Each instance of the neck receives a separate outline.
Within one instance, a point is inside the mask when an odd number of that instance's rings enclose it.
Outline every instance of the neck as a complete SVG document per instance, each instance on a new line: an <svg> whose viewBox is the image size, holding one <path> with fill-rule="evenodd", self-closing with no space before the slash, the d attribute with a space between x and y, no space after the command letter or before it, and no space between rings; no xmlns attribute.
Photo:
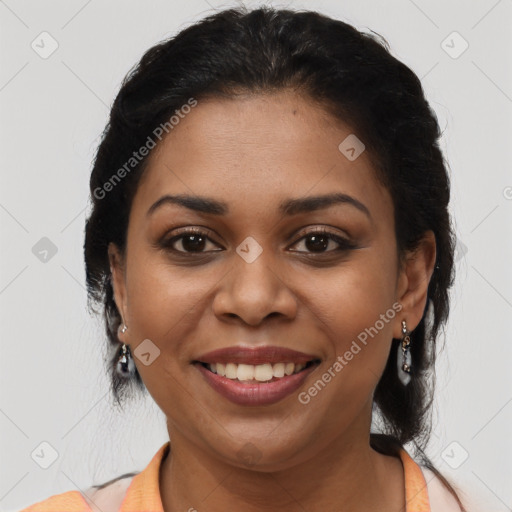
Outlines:
<svg viewBox="0 0 512 512"><path fill-rule="evenodd" d="M294 466L270 472L239 468L206 453L192 443L177 430L170 428L171 450L161 466L160 479L161 496L165 512L204 510L211 512L234 510L275 512L290 511L319 510L342 510L346 512L361 512L371 510L399 512L405 510L405 498L402 462L395 457L385 456L372 449L369 443L369 425L366 435L355 437L353 432L361 432L360 425L353 425L349 432L344 432L311 458Z"/></svg>

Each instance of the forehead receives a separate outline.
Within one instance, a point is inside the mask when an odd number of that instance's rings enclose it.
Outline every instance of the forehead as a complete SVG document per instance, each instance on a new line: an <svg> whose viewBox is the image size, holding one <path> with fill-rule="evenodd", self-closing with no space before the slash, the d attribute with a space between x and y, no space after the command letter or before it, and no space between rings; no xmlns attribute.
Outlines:
<svg viewBox="0 0 512 512"><path fill-rule="evenodd" d="M349 160L339 148L342 142L355 135L351 127L337 119L308 98L289 91L282 91L274 93L244 95L236 98L210 98L202 100L188 113L180 118L179 122L152 152L135 198L133 208L146 207L163 194L174 192L213 196L228 202L240 202L239 207L254 208L258 202L264 201L266 208L273 197L277 201L291 197L302 197L311 194L341 192L355 196L371 208L390 208L390 197L377 179L368 154L363 151L355 160Z"/></svg>

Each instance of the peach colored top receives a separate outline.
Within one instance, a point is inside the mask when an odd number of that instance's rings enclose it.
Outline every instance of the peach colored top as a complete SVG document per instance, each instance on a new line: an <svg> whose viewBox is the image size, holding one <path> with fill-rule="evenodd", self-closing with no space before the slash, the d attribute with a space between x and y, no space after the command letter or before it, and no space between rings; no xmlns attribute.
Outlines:
<svg viewBox="0 0 512 512"><path fill-rule="evenodd" d="M164 512L159 491L159 471L162 460L170 448L170 444L168 440L157 452L143 471L134 476L125 477L101 489L90 488L85 492L86 496L76 490L69 491L49 497L24 509L21 512ZM406 450L402 449L399 454L404 468L405 484L406 512L460 512L460 509L451 495L436 476L428 469L420 466L413 460Z"/></svg>

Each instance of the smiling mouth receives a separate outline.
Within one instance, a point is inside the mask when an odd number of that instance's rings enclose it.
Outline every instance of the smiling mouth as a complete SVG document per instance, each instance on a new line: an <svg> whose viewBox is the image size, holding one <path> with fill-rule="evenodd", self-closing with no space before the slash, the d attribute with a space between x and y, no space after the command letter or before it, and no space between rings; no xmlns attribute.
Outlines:
<svg viewBox="0 0 512 512"><path fill-rule="evenodd" d="M286 377L305 371L311 367L320 363L320 359L316 359L303 363L282 362L278 363L267 363L255 365L231 363L211 363L197 362L209 371L219 376L238 382L246 384L267 383L278 381Z"/></svg>

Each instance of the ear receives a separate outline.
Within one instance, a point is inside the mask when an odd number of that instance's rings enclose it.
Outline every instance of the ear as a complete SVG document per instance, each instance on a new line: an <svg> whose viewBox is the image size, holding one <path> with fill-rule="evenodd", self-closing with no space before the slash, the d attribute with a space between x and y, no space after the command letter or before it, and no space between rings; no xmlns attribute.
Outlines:
<svg viewBox="0 0 512 512"><path fill-rule="evenodd" d="M111 242L108 247L108 254L112 279L112 283L114 294L114 298L117 308L121 315L123 321L128 325L127 320L127 298L125 280L125 264L124 259L117 245ZM121 341L125 342L123 333L119 333L118 335Z"/></svg>
<svg viewBox="0 0 512 512"><path fill-rule="evenodd" d="M416 249L407 252L400 269L397 287L397 299L403 307L397 316L398 321L394 327L393 337L400 339L402 336L401 325L402 319L406 321L408 331L414 330L421 321L426 304L428 288L434 269L436 258L436 245L434 232L430 230L425 233Z"/></svg>

